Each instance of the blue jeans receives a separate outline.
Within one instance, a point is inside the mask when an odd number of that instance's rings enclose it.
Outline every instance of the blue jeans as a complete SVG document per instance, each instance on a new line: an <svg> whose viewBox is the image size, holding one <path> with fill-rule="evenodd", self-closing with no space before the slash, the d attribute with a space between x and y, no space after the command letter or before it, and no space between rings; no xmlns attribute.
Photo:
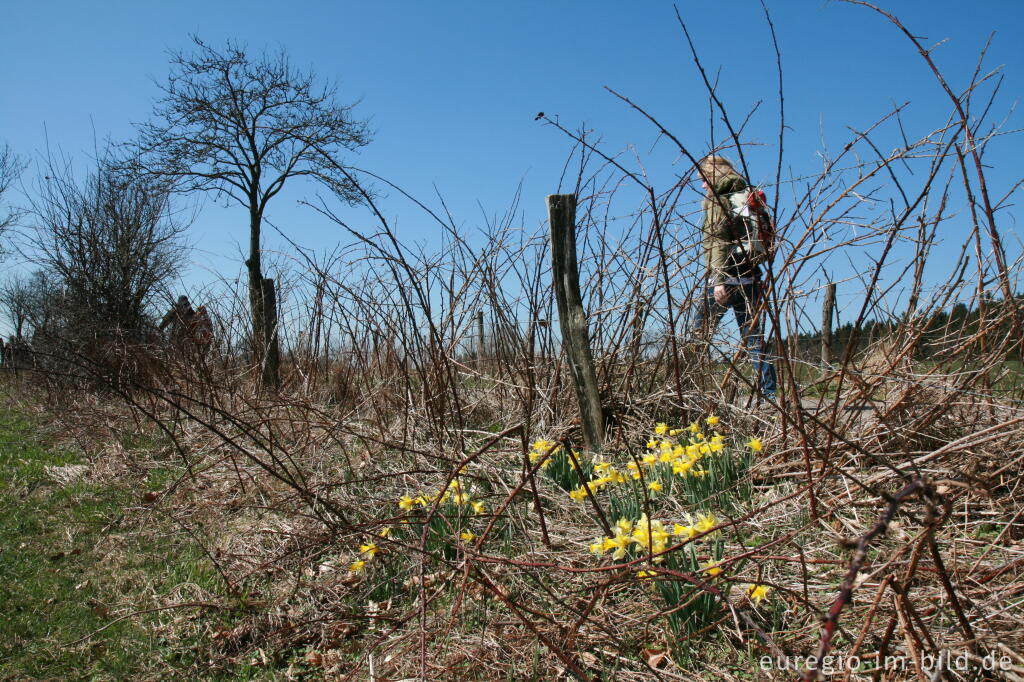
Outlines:
<svg viewBox="0 0 1024 682"><path fill-rule="evenodd" d="M718 304L714 298L714 286L707 286L702 301L698 304L692 328L700 332L703 339L708 339L729 307L733 310L746 349L756 372L758 381L758 388L763 396L774 399L777 387L776 369L765 351L763 332L763 320L766 314L766 310L759 310L763 293L759 278L747 284L727 284L728 299L724 305Z"/></svg>

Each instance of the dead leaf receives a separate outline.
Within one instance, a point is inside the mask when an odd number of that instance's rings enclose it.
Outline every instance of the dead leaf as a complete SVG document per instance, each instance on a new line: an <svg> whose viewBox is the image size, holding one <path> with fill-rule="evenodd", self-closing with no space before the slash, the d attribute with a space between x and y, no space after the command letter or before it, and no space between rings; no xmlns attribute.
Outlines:
<svg viewBox="0 0 1024 682"><path fill-rule="evenodd" d="M152 491L147 491L142 497L143 503L147 504L151 504L157 500L159 496L159 493Z"/></svg>
<svg viewBox="0 0 1024 682"><path fill-rule="evenodd" d="M323 657L319 652L315 651L311 651L306 654L305 659L308 664L314 666L321 666L323 663Z"/></svg>
<svg viewBox="0 0 1024 682"><path fill-rule="evenodd" d="M652 668L656 669L667 664L667 653L665 649L645 648L643 653L647 660L647 664Z"/></svg>

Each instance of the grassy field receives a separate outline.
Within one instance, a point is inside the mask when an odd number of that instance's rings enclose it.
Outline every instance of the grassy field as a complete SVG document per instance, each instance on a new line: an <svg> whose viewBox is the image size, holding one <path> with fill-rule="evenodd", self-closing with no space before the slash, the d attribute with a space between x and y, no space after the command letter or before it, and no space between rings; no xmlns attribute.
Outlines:
<svg viewBox="0 0 1024 682"><path fill-rule="evenodd" d="M96 464L75 453L49 445L41 428L10 408L0 410L0 584L0 614L0 679L99 680L189 678L202 662L193 657L190 644L165 637L166 624L183 612L192 615L207 611L215 622L226 616L221 608L161 609L165 598L183 585L193 585L197 592L213 592L221 588L208 560L174 524L149 508L147 492L166 486L173 471L159 466L140 467L138 471L98 472Z"/></svg>

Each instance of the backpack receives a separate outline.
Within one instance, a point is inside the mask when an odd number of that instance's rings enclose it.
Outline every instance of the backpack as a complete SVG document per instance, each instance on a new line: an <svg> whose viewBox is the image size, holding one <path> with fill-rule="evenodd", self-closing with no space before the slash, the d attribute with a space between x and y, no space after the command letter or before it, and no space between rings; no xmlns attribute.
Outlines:
<svg viewBox="0 0 1024 682"><path fill-rule="evenodd" d="M767 207L765 192L757 188L748 188L728 194L729 206L734 225L738 233L733 251L734 262L754 266L761 265L771 260L775 250L775 236L774 225Z"/></svg>

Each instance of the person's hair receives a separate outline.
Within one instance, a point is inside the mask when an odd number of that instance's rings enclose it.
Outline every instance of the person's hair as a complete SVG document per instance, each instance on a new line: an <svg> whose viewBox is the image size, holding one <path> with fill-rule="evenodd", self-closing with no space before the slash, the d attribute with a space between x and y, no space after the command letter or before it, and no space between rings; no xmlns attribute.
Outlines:
<svg viewBox="0 0 1024 682"><path fill-rule="evenodd" d="M709 155L700 161L700 169L703 174L702 179L706 178L709 186L707 192L712 193L714 187L720 179L730 175L742 177L735 168L730 160L725 157L716 155Z"/></svg>

